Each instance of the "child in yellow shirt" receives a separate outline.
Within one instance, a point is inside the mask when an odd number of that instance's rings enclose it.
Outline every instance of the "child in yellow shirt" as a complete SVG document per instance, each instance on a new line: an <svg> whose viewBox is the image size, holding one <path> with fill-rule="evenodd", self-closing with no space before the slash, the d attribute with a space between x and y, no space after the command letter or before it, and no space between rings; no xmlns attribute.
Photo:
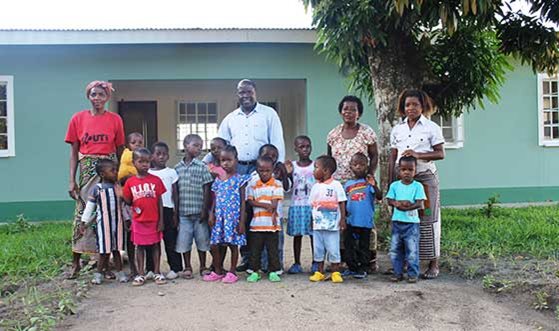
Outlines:
<svg viewBox="0 0 559 331"><path fill-rule="evenodd" d="M137 171L133 164L132 160L133 152L138 148L144 147L144 140L143 135L137 132L132 132L127 137L127 146L124 150L121 156L120 164L118 172L118 179L123 186L127 178L134 175L137 175Z"/></svg>

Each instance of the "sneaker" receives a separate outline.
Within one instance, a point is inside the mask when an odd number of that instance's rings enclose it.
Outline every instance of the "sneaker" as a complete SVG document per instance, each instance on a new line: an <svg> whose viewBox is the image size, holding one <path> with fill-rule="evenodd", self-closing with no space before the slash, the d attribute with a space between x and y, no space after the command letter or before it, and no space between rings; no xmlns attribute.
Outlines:
<svg viewBox="0 0 559 331"><path fill-rule="evenodd" d="M178 274L172 270L168 272L166 276L166 279L173 280L177 278L178 278Z"/></svg>
<svg viewBox="0 0 559 331"><path fill-rule="evenodd" d="M313 282L319 282L325 280L326 276L318 271L315 271L312 276L309 277L309 280Z"/></svg>
<svg viewBox="0 0 559 331"><path fill-rule="evenodd" d="M280 276L275 272L270 272L268 276L269 281L274 282L280 282L281 280Z"/></svg>
<svg viewBox="0 0 559 331"><path fill-rule="evenodd" d="M313 262L311 268L311 273L313 273L313 274L318 271L318 262Z"/></svg>
<svg viewBox="0 0 559 331"><path fill-rule="evenodd" d="M403 280L403 275L397 275L395 274L390 277L390 281L395 282L399 282Z"/></svg>
<svg viewBox="0 0 559 331"><path fill-rule="evenodd" d="M294 264L287 270L288 274L296 274L304 272L300 264Z"/></svg>
<svg viewBox="0 0 559 331"><path fill-rule="evenodd" d="M335 283L343 283L343 278L340 272L333 272L331 276L332 282Z"/></svg>
<svg viewBox="0 0 559 331"><path fill-rule="evenodd" d="M236 272L244 272L248 270L249 268L248 264L242 264L236 267Z"/></svg>
<svg viewBox="0 0 559 331"><path fill-rule="evenodd" d="M226 272L228 273L222 278L222 282L228 284L232 284L237 282L238 281L238 277L234 274L230 272Z"/></svg>
<svg viewBox="0 0 559 331"><path fill-rule="evenodd" d="M358 279L363 279L367 277L367 272L363 271L358 271L360 272L356 272L353 274L353 278Z"/></svg>
<svg viewBox="0 0 559 331"><path fill-rule="evenodd" d="M247 282L251 283L255 283L261 280L261 276L259 272L252 272L247 278Z"/></svg>
<svg viewBox="0 0 559 331"><path fill-rule="evenodd" d="M357 273L356 272L349 270L351 269L347 269L345 270L340 274L344 277L348 277L353 276Z"/></svg>
<svg viewBox="0 0 559 331"><path fill-rule="evenodd" d="M409 283L417 283L418 281L418 277L410 277L412 278L408 278L407 281Z"/></svg>
<svg viewBox="0 0 559 331"><path fill-rule="evenodd" d="M150 271L146 274L145 279L148 280L152 280L156 277L155 276L154 272Z"/></svg>
<svg viewBox="0 0 559 331"><path fill-rule="evenodd" d="M101 273L95 272L93 275L93 280L92 278L91 283L95 285L99 285L102 284L103 280L103 275Z"/></svg>
<svg viewBox="0 0 559 331"><path fill-rule="evenodd" d="M248 268L244 271L249 274L255 273L254 272L254 270L253 270L249 268ZM237 272L239 272L238 269Z"/></svg>
<svg viewBox="0 0 559 331"><path fill-rule="evenodd" d="M119 282L122 283L127 283L128 281L128 277L124 271L118 271L116 275Z"/></svg>
<svg viewBox="0 0 559 331"><path fill-rule="evenodd" d="M203 276L203 281L209 282L213 282L218 281L224 278L225 277L224 275L220 275L214 272L211 272L211 273L205 276Z"/></svg>

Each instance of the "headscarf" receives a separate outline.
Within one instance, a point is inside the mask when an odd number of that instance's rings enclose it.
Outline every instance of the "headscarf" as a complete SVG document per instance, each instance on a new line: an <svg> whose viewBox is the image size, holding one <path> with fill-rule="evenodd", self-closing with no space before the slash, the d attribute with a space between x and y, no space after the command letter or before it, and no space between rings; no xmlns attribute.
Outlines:
<svg viewBox="0 0 559 331"><path fill-rule="evenodd" d="M86 97L89 97L90 90L96 87L99 87L103 89L107 95L107 99L111 99L110 98L114 89L112 86L112 83L104 81L100 81L96 80L89 83L86 88Z"/></svg>

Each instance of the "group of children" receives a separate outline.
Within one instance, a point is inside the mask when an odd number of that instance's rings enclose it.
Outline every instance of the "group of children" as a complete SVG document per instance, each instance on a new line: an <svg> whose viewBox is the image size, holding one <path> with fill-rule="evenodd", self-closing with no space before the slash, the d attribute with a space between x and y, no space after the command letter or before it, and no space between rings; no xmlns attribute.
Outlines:
<svg viewBox="0 0 559 331"><path fill-rule="evenodd" d="M293 237L294 264L287 271L291 274L303 272L300 256L303 236L310 236L313 255L310 280L316 282L328 279L335 283L343 282L344 277L365 278L371 266L370 236L374 226L375 200L382 200L382 194L368 170L368 158L359 152L352 157L350 167L355 177L343 185L332 177L337 168L335 159L325 154L311 161L312 144L308 136L298 136L294 142L294 149L298 157L297 161L278 162L278 151L274 145L264 145L260 149L254 173L246 175L237 174L238 155L235 147L218 137L211 141L211 157L207 164L198 159L203 147L202 137L194 134L186 135L183 143L185 156L173 169L168 167L169 147L163 142L154 143L151 151L143 147L143 137L138 132L128 135L128 145L122 156L118 173L114 162L108 159L99 160L95 169L102 180L91 191L82 220L82 229L95 223L99 255L97 269L92 282L99 285L104 279L115 279L125 282L129 279L122 270L121 251L127 248L133 285L139 286L152 279L158 284L165 284L167 279L194 277L191 262L192 243L196 240L202 280L210 282L236 283L238 279L239 253L247 263L247 282L258 282L266 273L269 281L279 282L283 273L283 202L286 191L292 193L287 219L287 234ZM390 254L394 272L392 281L402 281L406 262L408 282L416 282L418 275L419 215L425 195L422 185L414 180L416 161L413 157L402 157L399 162L400 180L392 183L386 196L390 205L394 207ZM164 276L160 271L161 242L163 238L170 271ZM224 263L228 247L230 252L230 267L226 270ZM116 275L110 271L109 262L112 253ZM330 263L331 275L326 277L325 260ZM205 257L211 251L212 262L209 269ZM346 270L341 269L342 257L347 266Z"/></svg>

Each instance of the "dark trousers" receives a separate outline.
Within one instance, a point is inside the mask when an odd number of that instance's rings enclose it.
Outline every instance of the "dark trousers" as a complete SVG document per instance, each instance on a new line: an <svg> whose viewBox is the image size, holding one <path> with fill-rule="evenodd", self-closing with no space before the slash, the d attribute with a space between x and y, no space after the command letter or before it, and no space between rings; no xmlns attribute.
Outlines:
<svg viewBox="0 0 559 331"><path fill-rule="evenodd" d="M279 271L281 268L279 258L278 244L279 240L279 232L249 232L249 239L250 243L249 245L251 254L250 255L250 268L256 272L261 269L261 259L262 251L266 248L268 252L268 270L271 272Z"/></svg>
<svg viewBox="0 0 559 331"><path fill-rule="evenodd" d="M168 263L171 270L175 272L178 272L182 270L182 260L181 255L175 251L178 231L174 224L173 215L173 209L164 207L163 209L164 225L164 229L163 236L167 258Z"/></svg>
<svg viewBox="0 0 559 331"><path fill-rule="evenodd" d="M363 272L368 270L370 262L370 251L369 246L371 231L369 228L358 227L354 227L348 224L346 229L344 232L345 260L350 270L356 272Z"/></svg>

